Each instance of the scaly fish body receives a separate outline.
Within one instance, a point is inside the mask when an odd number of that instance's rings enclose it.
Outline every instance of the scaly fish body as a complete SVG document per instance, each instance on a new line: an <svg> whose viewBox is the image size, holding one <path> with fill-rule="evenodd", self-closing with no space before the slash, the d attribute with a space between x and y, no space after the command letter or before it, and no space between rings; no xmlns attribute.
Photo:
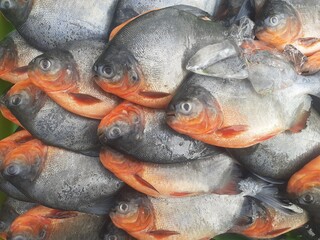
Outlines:
<svg viewBox="0 0 320 240"><path fill-rule="evenodd" d="M311 110L310 116L307 122L307 127L298 133L284 132L273 138L248 148L240 149L228 149L234 157L249 170L261 176L276 179L281 179L285 180L288 179L297 171L310 161L320 154L320 144L318 140L320 137L320 128L319 130L320 119L319 115L315 110Z"/></svg>
<svg viewBox="0 0 320 240"><path fill-rule="evenodd" d="M32 45L39 49L44 50L51 49L59 45L72 40L95 39L107 40L108 36L109 30L116 6L118 2L117 0L106 1L100 0L95 0L90 2L73 0L67 2L60 0L28 0L23 2L16 0L2 0L0 3L0 9L5 16L10 20L22 36Z"/></svg>
<svg viewBox="0 0 320 240"><path fill-rule="evenodd" d="M65 211L48 208L43 206L39 206L29 210L24 214L15 219L10 228L8 235L8 240L20 239L24 239L69 240L87 239L98 240L100 239L99 234L105 221L105 217L72 211Z"/></svg>
<svg viewBox="0 0 320 240"><path fill-rule="evenodd" d="M132 156L142 161L158 163L170 163L185 162L208 156L213 156L222 152L220 149L190 138L174 131L166 124L165 118L166 116L164 110L157 110L144 107L128 102L124 102L111 111L101 122L98 129L98 134L102 144L111 146L115 149Z"/></svg>
<svg viewBox="0 0 320 240"><path fill-rule="evenodd" d="M104 148L100 154L100 160L104 166L112 172L119 178L135 189L148 195L156 197L182 197L195 195L199 195L207 193L232 194L236 194L239 192L237 184L241 175L241 170L237 163L229 156L225 153L219 152L215 155L198 159L194 161L183 163L160 164L154 163L141 162L128 156L118 153L113 150Z"/></svg>
<svg viewBox="0 0 320 240"><path fill-rule="evenodd" d="M45 93L35 86L29 81L29 80L16 83L6 95L4 101L6 106L25 128L34 136L47 144L91 155L98 156L100 145L98 137L96 133L100 121L93 119L85 118L69 112L65 110L48 97Z"/></svg>
<svg viewBox="0 0 320 240"><path fill-rule="evenodd" d="M221 23L210 21L206 15L198 9L186 6L175 6L153 11L142 15L124 26L109 43L105 50L94 65L94 70L97 75L96 82L104 91L112 93L132 102L155 108L165 108L168 103L171 99L177 88L189 72L185 68L186 62L198 49L208 44L220 41L226 38L226 29ZM191 11L200 12L198 15L194 15Z"/></svg>
<svg viewBox="0 0 320 240"><path fill-rule="evenodd" d="M64 108L69 111L82 116L91 118L100 119L104 117L109 112L121 101L114 95L106 93L92 80L93 76L92 67L96 59L103 50L105 45L102 41L87 40L82 41L75 41L67 43L63 46L63 50L56 48L45 53L35 58L29 65L29 70L28 74L33 84L34 84L46 93L51 98Z"/></svg>
<svg viewBox="0 0 320 240"><path fill-rule="evenodd" d="M113 202L113 195L124 185L112 173L102 167L98 158L88 156L58 148L45 145L40 140L34 140L20 146L12 151L6 156L2 171L3 176L32 199L46 206L67 210L73 210L95 214L107 214Z"/></svg>

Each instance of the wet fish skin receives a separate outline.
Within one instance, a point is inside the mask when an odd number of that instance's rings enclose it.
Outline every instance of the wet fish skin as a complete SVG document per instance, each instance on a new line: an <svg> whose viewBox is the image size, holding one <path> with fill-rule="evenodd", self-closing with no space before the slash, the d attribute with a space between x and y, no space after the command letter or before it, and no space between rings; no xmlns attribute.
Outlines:
<svg viewBox="0 0 320 240"><path fill-rule="evenodd" d="M117 9L115 13L113 25L117 26L132 18L144 13L148 11L182 4L185 5L196 7L212 15L216 15L219 8L223 1L219 0L212 0L214 1L206 0L176 0L172 1L168 0L155 0L157 1L140 0L136 1L132 0L120 0L118 4Z"/></svg>
<svg viewBox="0 0 320 240"><path fill-rule="evenodd" d="M8 240L23 239L44 239L48 238L54 240L68 240L89 239L96 240L100 239L99 234L105 222L105 217L72 211L63 211L42 206L39 206L32 209L15 219L10 228L8 235Z"/></svg>
<svg viewBox="0 0 320 240"><path fill-rule="evenodd" d="M12 151L6 156L2 171L3 176L19 189L32 199L46 206L66 210L78 211L100 215L107 214L113 204L113 196L123 185L122 181L118 180L113 174L101 166L99 158L88 156L43 144L40 140L32 140L18 147Z"/></svg>
<svg viewBox="0 0 320 240"><path fill-rule="evenodd" d="M112 19L118 0L105 1L101 0L94 0L89 3L75 0L66 2L61 0L46 0L42 1L36 0L31 0L23 1L23 6L15 7L18 2L19 6L21 1L15 0L2 0L2 5L0 2L0 9L5 16L11 21L19 32L30 44L39 49L44 50L51 49L59 45L72 40L95 39L107 40ZM8 9L3 2L9 2L13 7Z"/></svg>
<svg viewBox="0 0 320 240"><path fill-rule="evenodd" d="M308 221L306 212L296 206L297 211L291 215L275 209L251 198L246 198L243 194L233 195L223 195L211 194L198 196L179 198L155 198L136 192L126 190L121 194L114 209L110 214L111 219L116 226L121 228L137 239L157 239L161 238L178 240L181 239L206 239L211 238L219 234L227 232L246 234L252 237L271 236L277 236L292 229L299 227ZM249 218L248 222L242 221ZM186 217L192 215L194 218Z"/></svg>
<svg viewBox="0 0 320 240"><path fill-rule="evenodd" d="M0 232L4 232L8 231L11 224L14 220L16 218L30 209L34 207L39 204L29 202L21 201L9 197L4 203L2 207L2 210L0 216Z"/></svg>
<svg viewBox="0 0 320 240"><path fill-rule="evenodd" d="M276 88L262 88L266 92L257 93L248 79L232 81L219 78L209 77L198 75L194 75L186 79L169 105L167 112L167 123L174 129L179 132L213 145L231 148L239 148L248 147L268 139L290 128L292 132L297 132L304 128L311 104L311 99L308 94L313 94L319 91L320 82L317 74L309 77L294 75L298 78L292 79L292 84L283 88L273 85ZM266 72L261 75L266 77L268 73ZM285 103L290 101L290 105Z"/></svg>
<svg viewBox="0 0 320 240"><path fill-rule="evenodd" d="M14 84L20 81L24 80L28 78L27 71L26 67L33 58L42 53L38 50L29 45L20 35L16 30L10 34L3 40L0 43L0 50L1 54L0 59L0 76L2 80L8 81Z"/></svg>
<svg viewBox="0 0 320 240"><path fill-rule="evenodd" d="M239 194L238 184L243 173L241 168L235 160L222 151L218 151L215 155L200 158L194 161L179 163L172 163L168 164L143 162L115 151L109 148L102 148L100 155L100 160L105 167L130 186L138 191L153 197L182 197L206 194L208 193L229 194Z"/></svg>
<svg viewBox="0 0 320 240"><path fill-rule="evenodd" d="M4 160L7 154L20 145L24 143L33 139L33 137L27 131L23 130L15 133L6 138L2 139L0 142L0 167L4 165ZM0 189L10 197L23 201L30 201L30 198L28 197L8 181L0 174Z"/></svg>
<svg viewBox="0 0 320 240"><path fill-rule="evenodd" d="M144 107L128 102L123 102L110 112L101 122L98 128L98 133L101 143L106 146L110 146L117 150L130 155L142 161L157 163L174 163L191 161L206 156L213 156L224 151L216 147L197 141L174 131L165 122L166 115L164 111Z"/></svg>
<svg viewBox="0 0 320 240"><path fill-rule="evenodd" d="M105 47L105 42L94 40L84 40L82 41L75 41L69 42L59 47L46 52L34 58L30 63L28 69L28 74L33 84L34 84L46 93L51 98L64 108L69 111L82 116L97 119L101 119L119 103L120 99L113 95L104 92L92 79L94 75L92 71L92 66Z"/></svg>
<svg viewBox="0 0 320 240"><path fill-rule="evenodd" d="M38 88L33 85L27 80L14 85L7 94L5 98L5 105L29 132L35 137L41 140L46 144L71 150L93 156L98 156L99 154L100 145L98 137L96 133L99 124L98 120L82 117L71 113L65 110L48 97L47 95Z"/></svg>
<svg viewBox="0 0 320 240"><path fill-rule="evenodd" d="M316 111L312 109L307 123L307 127L298 133L294 133L286 132L282 133L277 136L266 141L250 147L241 149L227 149L245 168L261 176L281 180L287 180L296 172L306 164L320 154L320 144L318 140L320 137L320 133L318 126L320 119L319 115Z"/></svg>
<svg viewBox="0 0 320 240"><path fill-rule="evenodd" d="M176 6L150 12L143 15L135 19L122 28L108 44L105 50L98 59L93 68L97 76L95 80L100 87L104 90L136 103L153 108L165 108L177 88L188 73L185 68L186 60L190 57L200 48L210 43L220 41L226 38L225 34L227 29L220 23L202 19L201 17L207 18L207 14L197 9L198 15L194 15L195 8L184 6ZM167 59L172 59L169 65ZM157 27L157 31L153 30Z"/></svg>

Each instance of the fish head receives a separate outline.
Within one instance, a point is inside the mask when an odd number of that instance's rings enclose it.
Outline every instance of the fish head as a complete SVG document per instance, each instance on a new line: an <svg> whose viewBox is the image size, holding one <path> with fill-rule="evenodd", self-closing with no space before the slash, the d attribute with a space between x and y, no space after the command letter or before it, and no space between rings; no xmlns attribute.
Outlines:
<svg viewBox="0 0 320 240"><path fill-rule="evenodd" d="M27 80L16 83L7 93L4 97L3 101L5 106L17 117L16 113L18 112L22 114L39 112L38 111L44 103L44 99L46 96L44 92L31 83L31 81L27 79Z"/></svg>
<svg viewBox="0 0 320 240"><path fill-rule="evenodd" d="M265 1L265 3L261 10L260 14L257 14L258 17L256 21L255 34L258 39L271 44L275 46L280 49L282 49L284 45L293 41L300 36L302 29L302 24L298 13L293 6L286 1L282 0L272 0L270 1Z"/></svg>
<svg viewBox="0 0 320 240"><path fill-rule="evenodd" d="M301 169L297 172L291 176L287 186L287 191L292 201L305 209L309 210L310 213L313 214L318 212L320 205L320 157L318 157L313 160L307 164Z"/></svg>
<svg viewBox="0 0 320 240"><path fill-rule="evenodd" d="M32 140L23 144L16 148L6 155L4 162L1 169L2 173L5 178L21 180L26 181L32 181L38 176L41 171L43 167L47 152L47 146L43 145L40 140Z"/></svg>
<svg viewBox="0 0 320 240"><path fill-rule="evenodd" d="M65 50L57 49L53 49L33 59L29 64L28 69L28 73L29 77L33 84L34 84L44 91L47 92L61 91L65 91L76 88L76 83L79 79L79 73L74 59L72 55L69 51Z"/></svg>
<svg viewBox="0 0 320 240"><path fill-rule="evenodd" d="M147 196L132 190L133 191L123 191L117 202L116 206L111 210L110 215L112 222L118 227L124 230L129 233L135 232L134 233L147 231L153 227L154 222L154 218L152 205L150 201Z"/></svg>
<svg viewBox="0 0 320 240"><path fill-rule="evenodd" d="M273 238L281 235L295 229L300 227L306 223L309 219L307 213L302 209L297 206L292 204L288 209L288 211L284 211L273 207L257 200L252 200L252 204L250 210L248 214L241 218L241 224L237 226L238 230L232 229L236 232L252 238Z"/></svg>
<svg viewBox="0 0 320 240"><path fill-rule="evenodd" d="M8 233L9 238L7 239L16 240L39 240L48 239L48 234L50 231L51 224L49 219L45 218L45 217L29 215L30 216L23 216L23 215L19 217L11 224L10 229Z"/></svg>
<svg viewBox="0 0 320 240"><path fill-rule="evenodd" d="M103 240L132 240L135 238L132 238L129 234L122 230L118 228L111 222L107 225L106 230L103 236Z"/></svg>
<svg viewBox="0 0 320 240"><path fill-rule="evenodd" d="M28 18L30 12L32 8L33 2L35 0L0 0L0 10L4 15L4 16L12 22L15 27L18 27L22 25Z"/></svg>
<svg viewBox="0 0 320 240"><path fill-rule="evenodd" d="M181 133L186 134L190 134L194 135L211 133L215 131L222 125L223 121L223 114L220 107L218 101L214 98L209 91L202 87L198 86L194 86L184 86L177 93L169 105L167 111L167 124L175 130Z"/></svg>
<svg viewBox="0 0 320 240"><path fill-rule="evenodd" d="M9 72L14 69L17 64L18 59L18 55L16 46L12 38L9 36L0 42L0 76L5 74Z"/></svg>
<svg viewBox="0 0 320 240"><path fill-rule="evenodd" d="M144 129L144 113L142 108L138 105L128 102L124 102L119 105L103 118L98 128L98 132L99 138L102 143L106 145L111 144L121 144L122 141L129 142L129 141L133 144L140 139Z"/></svg>
<svg viewBox="0 0 320 240"><path fill-rule="evenodd" d="M123 98L126 98L126 96L131 95L138 93L144 83L144 79L142 71L139 66L138 62L135 58L129 51L124 48L115 46L110 44L102 55L98 59L94 65L93 70L95 74L95 80L98 85L105 91L114 94Z"/></svg>

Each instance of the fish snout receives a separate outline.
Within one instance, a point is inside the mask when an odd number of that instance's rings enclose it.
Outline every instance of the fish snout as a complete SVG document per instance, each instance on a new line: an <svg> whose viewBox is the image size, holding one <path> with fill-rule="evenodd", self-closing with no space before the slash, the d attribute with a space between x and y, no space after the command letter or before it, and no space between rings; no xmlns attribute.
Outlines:
<svg viewBox="0 0 320 240"><path fill-rule="evenodd" d="M0 75L1 75L13 69L16 62L17 55L16 48L14 41L9 37L0 42Z"/></svg>

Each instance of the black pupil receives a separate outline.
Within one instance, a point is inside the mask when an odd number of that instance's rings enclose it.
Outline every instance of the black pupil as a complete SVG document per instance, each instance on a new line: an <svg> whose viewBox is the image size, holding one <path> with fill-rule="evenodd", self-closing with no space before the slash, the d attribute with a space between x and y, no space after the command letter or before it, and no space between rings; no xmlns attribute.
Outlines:
<svg viewBox="0 0 320 240"><path fill-rule="evenodd" d="M5 9L9 9L11 6L10 1L5 1L3 5L3 6Z"/></svg>
<svg viewBox="0 0 320 240"><path fill-rule="evenodd" d="M126 204L121 204L120 206L120 210L124 212L128 210L128 205Z"/></svg>
<svg viewBox="0 0 320 240"><path fill-rule="evenodd" d="M41 68L45 70L49 69L51 65L51 62L47 59L42 59L40 62Z"/></svg>
<svg viewBox="0 0 320 240"><path fill-rule="evenodd" d="M13 96L12 103L12 104L16 106L20 104L21 102L21 98L19 96L15 96L14 98Z"/></svg>
<svg viewBox="0 0 320 240"><path fill-rule="evenodd" d="M182 106L183 110L187 112L189 112L191 108L191 107L189 103L184 103Z"/></svg>
<svg viewBox="0 0 320 240"><path fill-rule="evenodd" d="M275 24L279 21L278 20L276 17L272 17L271 19L271 23L274 24Z"/></svg>
<svg viewBox="0 0 320 240"><path fill-rule="evenodd" d="M309 194L306 194L303 198L304 202L309 203L311 203L313 200L313 196Z"/></svg>
<svg viewBox="0 0 320 240"><path fill-rule="evenodd" d="M111 129L111 137L115 137L113 138L120 136L121 130L117 127L115 127Z"/></svg>
<svg viewBox="0 0 320 240"><path fill-rule="evenodd" d="M103 69L103 73L107 75L112 75L113 71L112 67L110 65L106 65Z"/></svg>

